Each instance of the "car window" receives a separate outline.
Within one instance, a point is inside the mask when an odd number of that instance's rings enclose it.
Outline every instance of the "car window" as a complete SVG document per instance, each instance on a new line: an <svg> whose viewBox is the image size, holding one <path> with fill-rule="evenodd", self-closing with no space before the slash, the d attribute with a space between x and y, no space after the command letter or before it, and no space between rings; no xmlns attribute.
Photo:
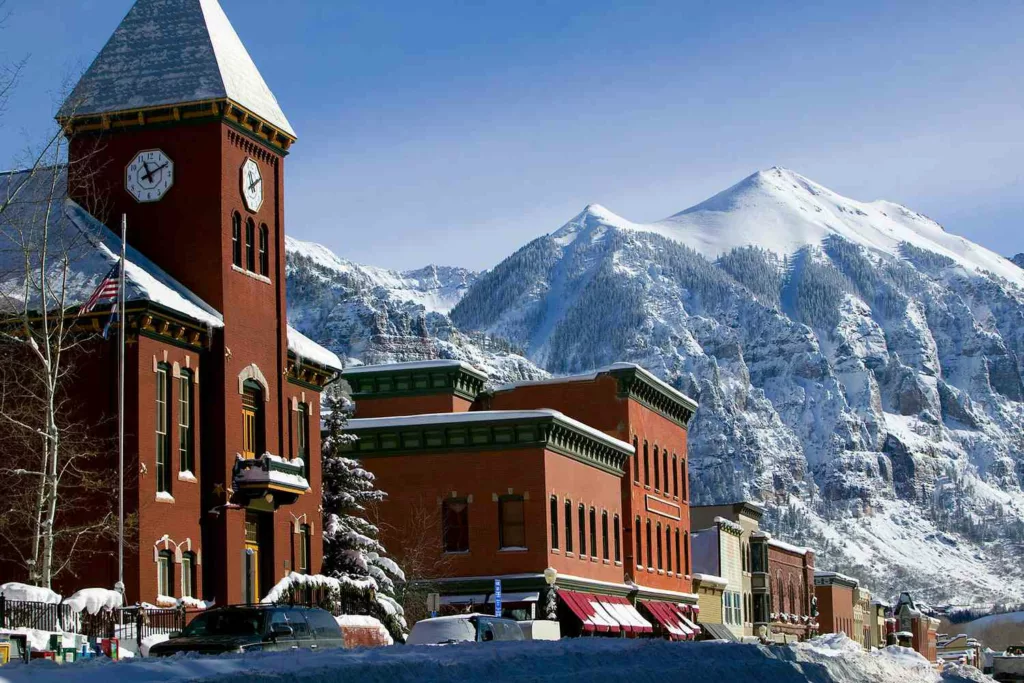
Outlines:
<svg viewBox="0 0 1024 683"><path fill-rule="evenodd" d="M310 634L310 630L302 610L294 609L287 610L288 623L292 626L294 634L296 638L307 638Z"/></svg>
<svg viewBox="0 0 1024 683"><path fill-rule="evenodd" d="M210 635L223 635L240 636L263 635L266 616L263 611L250 609L232 609L230 610L213 610L196 616L183 630L182 635L188 637L194 637Z"/></svg>
<svg viewBox="0 0 1024 683"><path fill-rule="evenodd" d="M477 640L481 642L486 642L494 640L498 638L495 628L495 623L489 619L483 618L478 619L478 635Z"/></svg>
<svg viewBox="0 0 1024 683"><path fill-rule="evenodd" d="M423 644L432 644L475 641L477 637L476 622L477 617L464 618L442 617L422 620L415 624L406 642L410 645Z"/></svg>
<svg viewBox="0 0 1024 683"><path fill-rule="evenodd" d="M311 629L318 639L336 639L340 638L340 630L337 622L331 614L324 610L317 609L313 609L305 612L306 619L309 624Z"/></svg>

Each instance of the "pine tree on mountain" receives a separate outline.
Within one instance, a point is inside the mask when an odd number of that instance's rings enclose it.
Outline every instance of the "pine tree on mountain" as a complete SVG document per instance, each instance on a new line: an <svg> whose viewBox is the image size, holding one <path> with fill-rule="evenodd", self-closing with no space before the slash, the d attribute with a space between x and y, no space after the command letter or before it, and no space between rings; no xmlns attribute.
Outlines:
<svg viewBox="0 0 1024 683"><path fill-rule="evenodd" d="M386 498L386 493L376 488L374 475L363 468L360 462L345 456L345 445L353 442L354 436L343 433L353 405L342 387L334 384L324 394L325 434L322 449L323 496L322 501L324 546L323 574L343 581L343 585L372 585L369 591L342 591L339 607L347 614L368 614L380 620L395 640L404 640L406 625L401 607L394 599L396 581L404 581L404 574L397 564L386 556L386 550L379 540L379 530L367 517L368 509Z"/></svg>

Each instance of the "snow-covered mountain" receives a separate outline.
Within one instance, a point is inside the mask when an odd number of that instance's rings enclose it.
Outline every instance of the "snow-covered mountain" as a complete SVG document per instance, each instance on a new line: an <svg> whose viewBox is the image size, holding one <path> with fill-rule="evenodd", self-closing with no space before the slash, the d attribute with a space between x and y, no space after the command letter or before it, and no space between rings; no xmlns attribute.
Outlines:
<svg viewBox="0 0 1024 683"><path fill-rule="evenodd" d="M1024 331L1024 271L999 255L952 234L921 214L889 202L861 202L845 198L789 170L774 168L753 175L699 205L652 224L637 224L593 204L557 231L533 241L473 282L449 316L456 326L510 340L536 364L555 374L583 371L617 360L639 362L701 401L690 431L693 489L699 503L757 498L768 502L773 529L819 548L819 565L859 575L882 594L910 588L927 601L1023 598L1024 582L1018 569L1024 541L1024 384L1021 377Z"/></svg>
<svg viewBox="0 0 1024 683"><path fill-rule="evenodd" d="M380 363L443 358L465 360L483 369L497 382L543 378L549 375L516 353L510 342L481 333L465 334L457 329L447 314L480 275L462 268L429 266L415 271L400 272L356 264L338 257L322 245L286 238L287 281L289 322L302 332L336 352L347 363Z"/></svg>

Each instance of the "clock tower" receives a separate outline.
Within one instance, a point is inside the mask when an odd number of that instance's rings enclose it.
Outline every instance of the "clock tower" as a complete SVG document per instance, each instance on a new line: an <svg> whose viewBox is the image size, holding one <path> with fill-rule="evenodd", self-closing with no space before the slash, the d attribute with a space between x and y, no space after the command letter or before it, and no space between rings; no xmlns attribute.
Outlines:
<svg viewBox="0 0 1024 683"><path fill-rule="evenodd" d="M240 511L232 506L232 476L237 454L287 454L291 400L287 395L288 354L284 254L284 161L297 136L217 0L137 0L60 110L58 118L69 138L69 196L118 233L122 213L127 217L127 242L224 316L224 330L214 334L199 374L202 385L200 467L203 510L225 510L214 517L203 517L204 592L224 605L243 601L247 589L236 578L245 573L246 551L240 544L250 530L273 546L279 530L264 506ZM258 570L264 577L279 577L281 568L273 553ZM253 425L242 417L259 408L259 439L246 432ZM253 387L260 404L255 407L246 387Z"/></svg>

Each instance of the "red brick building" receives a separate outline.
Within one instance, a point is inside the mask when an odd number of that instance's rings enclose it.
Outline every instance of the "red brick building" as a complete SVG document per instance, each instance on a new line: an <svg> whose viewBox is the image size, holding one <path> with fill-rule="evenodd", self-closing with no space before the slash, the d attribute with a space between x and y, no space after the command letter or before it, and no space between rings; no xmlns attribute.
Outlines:
<svg viewBox="0 0 1024 683"><path fill-rule="evenodd" d="M691 611L697 598L691 593L686 425L697 404L636 365L620 364L582 376L513 385L484 394L484 374L456 360L348 368L342 375L353 387L357 419L350 421L350 430L359 437L352 450L374 472L390 499L380 507L386 543L404 543L403 529L415 518L441 519L436 541L429 544L446 573L431 580L443 587L442 601L453 605L491 602L495 577L503 580L505 605L519 616L545 616L545 570L554 569L560 599L558 610L566 632L589 631L632 634L638 605L648 630L677 639L694 635Z"/></svg>
<svg viewBox="0 0 1024 683"><path fill-rule="evenodd" d="M752 534L750 541L751 584L753 596L754 633L762 637L777 642L790 642L807 639L818 632L818 609L815 597L815 582L814 553L810 549L789 544L773 538L766 532L759 531Z"/></svg>
<svg viewBox="0 0 1024 683"><path fill-rule="evenodd" d="M125 559L127 602L187 597L215 599L220 605L258 599L289 570L318 572L322 555L320 539L319 393L340 369L339 359L287 326L285 290L284 161L296 136L216 0L138 0L80 81L58 116L70 140L67 202L61 202L63 229L89 234L98 251L84 262L97 267L80 275L94 286L117 258L122 213L128 218L127 298L126 457L130 484L126 492L126 512L138 518L137 546ZM83 411L100 425L116 414L116 337L91 339L98 352L77 376ZM65 591L92 585L112 587L117 579L117 557L113 546L103 561L94 561L56 587ZM80 321L84 333L107 319L110 301ZM8 562L0 562L0 581L27 579ZM116 453L112 453L108 475L116 476Z"/></svg>
<svg viewBox="0 0 1024 683"><path fill-rule="evenodd" d="M844 633L852 639L856 639L858 627L855 617L856 595L859 583L857 579L835 572L818 571L814 576L815 594L817 598L820 615L820 632L825 633Z"/></svg>

